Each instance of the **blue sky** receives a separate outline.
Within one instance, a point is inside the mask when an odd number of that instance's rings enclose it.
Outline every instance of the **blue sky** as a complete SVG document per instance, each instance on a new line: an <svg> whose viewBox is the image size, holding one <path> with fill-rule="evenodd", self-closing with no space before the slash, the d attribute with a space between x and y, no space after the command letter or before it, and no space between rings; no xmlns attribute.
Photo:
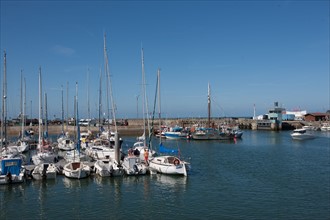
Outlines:
<svg viewBox="0 0 330 220"><path fill-rule="evenodd" d="M79 110L81 117L87 117L87 90L90 95L91 116L98 117L99 72L104 73L103 36L106 32L106 38L117 118L129 118L142 117L141 78L141 44L144 50L145 69L149 107L152 110L155 93L157 68L161 68L161 109L163 117L207 117L207 83L211 85L212 117L235 116L253 116L253 105L255 104L257 114L265 114L276 100L288 110L299 109L314 112L324 112L329 109L329 1L154 1L1 1L1 73L3 73L3 50L7 52L8 116L15 117L20 113L20 75L21 69L26 80L26 112L34 117L38 117L38 68L42 68L43 91L47 93L48 101L48 114L50 119L61 116L61 85L64 85L64 97L66 105L66 85L69 81L69 115L73 115L73 98L75 94L75 83L78 82L79 96ZM89 83L86 82L89 69ZM103 97L107 93L103 89Z"/></svg>

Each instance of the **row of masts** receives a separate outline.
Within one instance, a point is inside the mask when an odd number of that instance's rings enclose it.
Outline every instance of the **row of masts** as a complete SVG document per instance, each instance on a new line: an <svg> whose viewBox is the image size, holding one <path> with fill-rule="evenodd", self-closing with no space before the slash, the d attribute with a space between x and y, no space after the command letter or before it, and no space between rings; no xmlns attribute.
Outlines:
<svg viewBox="0 0 330 220"><path fill-rule="evenodd" d="M108 130L110 133L110 118L114 119L113 120L115 134L117 132L116 115L115 113L116 109L115 103L113 98L112 83L110 75L110 71L106 43L106 36L104 33L104 67L106 79L107 110ZM1 148L4 142L7 138L6 126L7 116L7 82L6 78L7 74L6 69L6 52L4 51L3 89L1 121L2 121L1 126ZM45 131L47 132L47 123L42 123L45 116L47 121L47 93L44 94L44 105L42 98L42 84L41 67L39 67L39 116L39 144L42 140L42 138ZM148 130L151 135L150 120L148 109L148 101L146 89L146 82L144 64L144 55L143 48L141 48L142 79L142 89L143 103L142 107L143 113L144 137L146 133L146 128ZM23 71L21 71L21 94L20 109L21 107L20 116L22 125L21 128L21 135L24 135L26 99L25 95L26 87L26 82L24 77L23 79ZM64 122L64 94L63 85L61 85L61 107L62 133L65 133ZM160 88L159 90L160 82L159 80L160 76L160 69L158 69L156 94L158 94L158 108L159 110L158 115L159 119L161 118L160 99ZM102 70L100 76L99 111L99 125L101 120L102 104ZM66 118L69 118L68 112L69 100L68 96L69 84L67 81L67 89ZM87 90L87 104L88 118L90 118L89 87ZM74 101L74 112L77 113L77 100ZM89 81L89 68L88 70L87 81ZM147 147L146 138L144 138L144 143ZM68 120L66 120L66 128L68 128ZM77 120L76 125L80 124ZM156 96L155 98L155 104L156 102Z"/></svg>
<svg viewBox="0 0 330 220"><path fill-rule="evenodd" d="M107 111L108 129L110 133L110 116L113 120L114 124L115 132L117 132L116 118L115 113L115 107L112 90L112 83L110 75L110 70L109 66L107 50L106 45L106 36L104 33L104 66L106 79L107 105ZM7 80L6 51L4 51L4 56L3 81L2 100L1 123L1 150L7 138L7 132L6 128L7 118ZM43 105L42 101L42 84L41 67L39 67L39 113L38 111L39 119L39 144L44 132L43 124L47 125L48 124L43 122L44 114L43 108L45 108L45 116L47 119L47 95L45 92L45 106ZM22 122L21 131L21 135L24 135L25 115L26 102L25 93L26 86L25 77L23 80L23 71L21 71L21 87L20 114L21 124ZM61 85L61 98L62 104L61 108L62 129L63 134L64 132L64 106L63 89L63 85ZM100 75L99 114L99 125L101 120L102 96L101 97L102 72ZM87 108L88 114L89 119L90 117L89 87L87 90L87 98L88 106ZM67 81L67 113L66 117L68 118L68 110L69 102L68 96L69 84ZM77 100L75 100L75 105L74 109L75 115L77 112ZM89 81L89 68L88 70L87 80ZM66 120L66 127L68 127L68 120ZM110 105L112 110L110 115ZM79 121L75 122L78 126ZM44 128L47 132L47 127ZM75 99L77 98L75 95Z"/></svg>

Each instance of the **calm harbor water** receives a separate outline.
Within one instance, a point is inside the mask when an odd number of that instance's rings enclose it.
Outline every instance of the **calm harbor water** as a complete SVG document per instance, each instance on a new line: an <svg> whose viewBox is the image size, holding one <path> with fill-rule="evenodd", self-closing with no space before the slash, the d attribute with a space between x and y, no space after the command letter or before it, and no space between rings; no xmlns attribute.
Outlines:
<svg viewBox="0 0 330 220"><path fill-rule="evenodd" d="M80 180L69 179L59 175L55 181L40 181L30 180L23 184L0 186L0 202L1 208L0 219L155 219L307 219L330 219L330 133L318 132L318 138L305 141L295 141L291 139L289 131L278 132L245 130L242 139L236 142L171 140L164 140L164 145L169 148L180 148L181 156L186 159L190 159L192 170L188 177L160 175L162 174L134 177L102 178L92 177ZM123 150L127 149L134 141L136 137L124 137ZM159 140L154 140L156 147Z"/></svg>

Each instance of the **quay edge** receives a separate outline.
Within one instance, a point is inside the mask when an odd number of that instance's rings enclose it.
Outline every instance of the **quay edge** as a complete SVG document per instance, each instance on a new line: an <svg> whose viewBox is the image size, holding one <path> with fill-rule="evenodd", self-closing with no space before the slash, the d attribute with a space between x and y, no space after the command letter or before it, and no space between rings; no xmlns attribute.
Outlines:
<svg viewBox="0 0 330 220"><path fill-rule="evenodd" d="M317 128L321 128L322 121L309 122L303 121L282 121L282 125L281 128L275 127L269 127L261 128L256 126L258 120L254 120L249 118L212 118L211 121L213 126L224 125L237 126L241 129L266 130L291 130L296 128L300 128L305 125L311 125ZM142 135L143 131L143 119L127 119L128 125L123 125L117 126L118 132L121 136L137 136ZM182 118L178 119L167 119L161 120L161 125L174 126L176 125L184 127L193 127L194 125L205 126L207 123L207 118ZM19 135L21 129L21 125L13 125L7 127L7 134L11 136ZM54 135L61 133L62 125L48 125L48 133ZM96 126L85 127L81 126L81 132L86 131L89 129L92 133L97 132L99 128ZM69 125L67 129L65 125L65 130L72 134L75 132L75 127ZM35 126L27 126L26 129L33 129L38 134L38 125ZM154 121L154 129L158 129L159 125L159 120ZM106 128L107 124L102 127ZM110 127L113 128L113 126Z"/></svg>

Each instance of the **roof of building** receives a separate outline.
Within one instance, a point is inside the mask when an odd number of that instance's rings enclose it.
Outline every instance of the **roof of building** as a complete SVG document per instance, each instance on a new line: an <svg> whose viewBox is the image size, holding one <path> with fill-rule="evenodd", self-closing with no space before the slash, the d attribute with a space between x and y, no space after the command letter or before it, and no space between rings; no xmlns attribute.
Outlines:
<svg viewBox="0 0 330 220"><path fill-rule="evenodd" d="M329 113L326 113L316 112L314 113L308 113L304 116L312 115L313 116L325 116L330 115Z"/></svg>

